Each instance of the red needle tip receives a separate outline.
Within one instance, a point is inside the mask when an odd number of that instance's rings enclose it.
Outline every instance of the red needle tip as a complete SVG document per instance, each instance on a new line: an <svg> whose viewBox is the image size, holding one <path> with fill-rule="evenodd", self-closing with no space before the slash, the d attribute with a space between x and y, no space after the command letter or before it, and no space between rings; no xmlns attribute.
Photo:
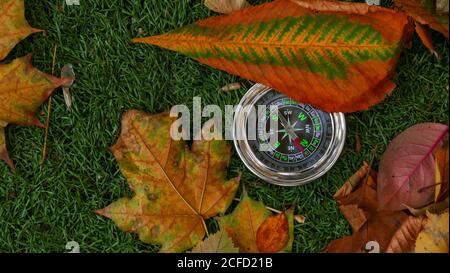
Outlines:
<svg viewBox="0 0 450 273"><path fill-rule="evenodd" d="M299 138L296 138L295 137L294 142L299 149L303 155L304 156L305 156L304 154L304 150L300 142Z"/></svg>

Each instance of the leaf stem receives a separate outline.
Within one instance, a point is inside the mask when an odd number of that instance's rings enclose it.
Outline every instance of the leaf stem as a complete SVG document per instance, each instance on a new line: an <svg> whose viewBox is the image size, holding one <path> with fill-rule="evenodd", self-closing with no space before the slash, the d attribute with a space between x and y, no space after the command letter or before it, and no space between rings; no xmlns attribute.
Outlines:
<svg viewBox="0 0 450 273"><path fill-rule="evenodd" d="M47 111L48 113L46 121L45 135L44 138L44 144L42 156L40 163L40 165L43 165L45 161L47 152L48 135L49 129L50 120L51 116L52 104L52 96L50 96L48 100L48 106ZM52 75L54 75L55 65L56 59L56 55L57 45L55 45L53 49L53 53L52 70Z"/></svg>

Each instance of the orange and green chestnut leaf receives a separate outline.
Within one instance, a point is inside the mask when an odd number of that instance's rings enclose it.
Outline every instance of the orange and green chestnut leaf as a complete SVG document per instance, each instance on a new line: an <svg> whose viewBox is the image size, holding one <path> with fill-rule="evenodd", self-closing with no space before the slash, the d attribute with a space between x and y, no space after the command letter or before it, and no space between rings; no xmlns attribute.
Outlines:
<svg viewBox="0 0 450 273"><path fill-rule="evenodd" d="M252 200L245 192L243 197L232 213L222 217L218 218L220 229L226 231L233 241L235 246L238 247L241 253L259 253L258 249L256 239L258 229L271 214L269 210L264 205L262 202Z"/></svg>
<svg viewBox="0 0 450 273"><path fill-rule="evenodd" d="M277 0L263 5L250 7L224 15L205 19L162 35L142 38L134 38L134 42L151 44L182 53L200 62L253 81L262 83L284 93L297 101L314 105L328 112L351 112L366 109L379 102L394 89L395 85L390 79L395 72L396 63L405 43L410 41L413 31L412 24L404 13L364 4L320 1L323 5L321 11L303 6L318 1Z"/></svg>
<svg viewBox="0 0 450 273"><path fill-rule="evenodd" d="M436 13L436 0L394 0L395 6L406 12L409 15L417 22L424 25L429 25L433 29L441 33L448 39L449 37L449 20L448 13Z"/></svg>
<svg viewBox="0 0 450 273"><path fill-rule="evenodd" d="M134 194L133 198L122 198L114 202L107 207L96 212L113 220L122 231L137 233L140 240L146 243L161 244L160 252L181 252L191 248L201 241L207 233L205 220L220 213L224 213L233 200L239 184L239 178L234 178L229 181L226 177L226 169L230 156L230 148L225 141L194 141L191 150L187 147L184 141L173 140L170 135L170 128L175 119L170 117L168 113L150 115L134 110L130 110L123 115L121 134L117 141L111 148L121 170Z"/></svg>
<svg viewBox="0 0 450 273"><path fill-rule="evenodd" d="M44 73L33 67L31 61L31 54L24 57L16 59L8 64L0 64L0 158L8 163L13 171L14 167L8 155L6 148L5 128L9 124L14 124L26 126L37 126L44 127L37 118L35 114L40 106L51 94L56 88L68 82L68 79L59 79Z"/></svg>
<svg viewBox="0 0 450 273"><path fill-rule="evenodd" d="M41 30L30 27L25 18L24 9L24 0L0 0L0 60L4 59L7 55L15 46L18 43L29 35L33 33L41 31Z"/></svg>

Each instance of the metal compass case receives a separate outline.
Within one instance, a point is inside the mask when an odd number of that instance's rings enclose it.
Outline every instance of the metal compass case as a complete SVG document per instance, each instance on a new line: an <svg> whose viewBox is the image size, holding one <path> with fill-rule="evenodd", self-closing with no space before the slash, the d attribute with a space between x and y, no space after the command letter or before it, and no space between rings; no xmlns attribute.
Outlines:
<svg viewBox="0 0 450 273"><path fill-rule="evenodd" d="M285 186L294 186L306 184L320 177L330 170L337 160L341 153L345 142L346 131L345 116L341 113L327 113L308 105L296 102L284 95L272 89L261 84L256 84L244 95L236 111L233 127L234 144L240 157L248 169L262 179L270 183Z"/></svg>

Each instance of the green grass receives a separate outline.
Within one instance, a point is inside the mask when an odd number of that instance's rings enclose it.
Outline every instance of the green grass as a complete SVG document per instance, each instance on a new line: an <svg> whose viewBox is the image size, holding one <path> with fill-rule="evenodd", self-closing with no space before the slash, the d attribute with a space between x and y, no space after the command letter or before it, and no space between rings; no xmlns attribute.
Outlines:
<svg viewBox="0 0 450 273"><path fill-rule="evenodd" d="M167 111L174 104L192 104L192 96L201 96L204 104L237 104L251 83L203 65L181 55L151 46L131 44L130 39L137 36L139 28L143 28L148 35L159 34L214 14L201 5L201 1L174 0L164 1L81 0L81 6L61 7L62 1L30 1L26 2L26 14L31 26L47 30L44 34L35 34L16 47L6 61L33 52L35 66L46 72L51 71L53 45L58 45L56 72L65 64L72 63L77 75L76 85L72 88L73 112L66 109L61 91L55 92L49 139L48 160L44 166L39 165L42 152L44 130L34 127L9 126L6 131L8 148L17 168L17 174L13 175L4 163L0 163L0 252L64 252L66 242L73 240L79 242L82 252L155 252L159 247L141 243L136 235L122 232L109 220L93 213L94 209L103 207L115 200L131 193L108 147L113 144L118 134L121 115L127 109L137 109L152 113ZM413 42L413 47L402 55L395 80L399 86L389 98L368 111L346 115L348 124L348 137L343 154L333 169L321 179L304 187L286 188L265 184L248 171L234 152L229 169L230 177L242 173L242 181L251 196L274 208L281 209L297 204L296 213L306 215L306 224L295 226L295 240L293 250L297 252L321 252L331 240L350 234L351 230L332 198L335 191L361 164L363 160L368 161L375 146L380 145L375 162L379 159L387 144L399 133L413 124L426 121L448 123L448 42L440 34L432 33L436 48L444 56L437 62L416 37ZM217 91L221 86L236 81L244 82L245 86L241 91L225 93ZM362 148L360 154L355 151L355 135L361 138ZM46 115L46 103L39 118L44 122ZM215 221L209 221L212 228L216 226Z"/></svg>

